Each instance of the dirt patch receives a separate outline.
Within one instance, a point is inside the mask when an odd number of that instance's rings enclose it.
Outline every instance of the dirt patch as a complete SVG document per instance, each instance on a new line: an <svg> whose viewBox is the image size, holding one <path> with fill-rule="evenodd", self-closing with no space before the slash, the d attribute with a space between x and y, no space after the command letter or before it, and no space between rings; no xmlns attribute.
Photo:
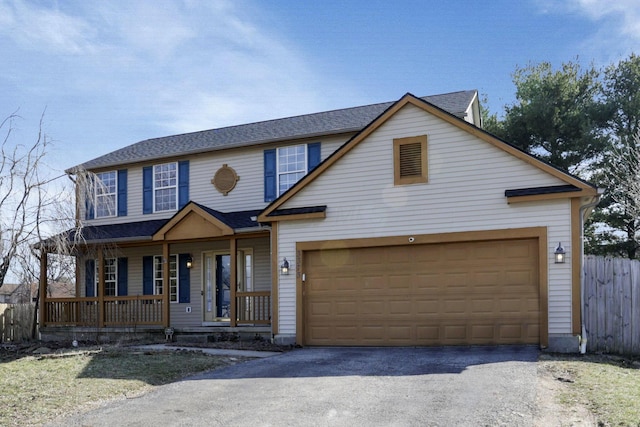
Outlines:
<svg viewBox="0 0 640 427"><path fill-rule="evenodd" d="M567 371L559 372L549 366L549 362L538 362L537 373L536 415L534 426L539 427L555 426L558 427L567 427L571 426L580 427L585 427L598 426L596 419L586 407L578 401L568 400L566 387L574 382L573 373Z"/></svg>
<svg viewBox="0 0 640 427"><path fill-rule="evenodd" d="M28 342L26 343L6 343L0 344L0 362L6 362L18 359L27 356L34 356L50 354L60 352L67 349L72 349L74 348L71 343L53 342L49 343L33 342ZM83 347L88 347L90 343L83 343Z"/></svg>
<svg viewBox="0 0 640 427"><path fill-rule="evenodd" d="M187 342L183 343L174 343L168 344L168 346L183 347L206 348L230 349L237 350L263 351L274 352L283 352L288 351L294 348L293 346L287 346L274 344L266 340L251 340L247 341L233 340L226 340L224 341L218 341L203 343L191 343Z"/></svg>

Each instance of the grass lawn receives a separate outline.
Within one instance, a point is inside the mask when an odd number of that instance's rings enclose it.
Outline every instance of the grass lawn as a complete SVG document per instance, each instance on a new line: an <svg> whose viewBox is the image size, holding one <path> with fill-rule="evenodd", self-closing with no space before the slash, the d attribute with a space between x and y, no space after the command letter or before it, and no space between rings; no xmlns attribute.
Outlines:
<svg viewBox="0 0 640 427"><path fill-rule="evenodd" d="M600 355L564 356L543 354L540 359L543 368L552 373L555 378L565 384L559 397L562 404L570 406L576 403L584 406L594 414L599 426L640 426L640 362L618 357Z"/></svg>
<svg viewBox="0 0 640 427"><path fill-rule="evenodd" d="M0 357L0 426L13 426L40 425L59 416L90 408L106 400L117 398L130 398L147 391L154 386L170 383L191 374L215 369L245 360L241 358L206 355L200 352L169 351L163 352L134 351L121 348L95 349L65 351L43 356Z"/></svg>

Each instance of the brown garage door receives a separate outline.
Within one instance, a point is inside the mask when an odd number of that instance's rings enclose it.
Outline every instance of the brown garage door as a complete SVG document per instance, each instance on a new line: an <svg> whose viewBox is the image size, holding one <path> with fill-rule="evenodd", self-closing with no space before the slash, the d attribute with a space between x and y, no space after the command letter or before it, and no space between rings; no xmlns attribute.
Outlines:
<svg viewBox="0 0 640 427"><path fill-rule="evenodd" d="M311 251L304 252L303 315L304 343L308 345L361 345L368 346L421 345L506 344L539 343L538 239L492 241Z"/></svg>

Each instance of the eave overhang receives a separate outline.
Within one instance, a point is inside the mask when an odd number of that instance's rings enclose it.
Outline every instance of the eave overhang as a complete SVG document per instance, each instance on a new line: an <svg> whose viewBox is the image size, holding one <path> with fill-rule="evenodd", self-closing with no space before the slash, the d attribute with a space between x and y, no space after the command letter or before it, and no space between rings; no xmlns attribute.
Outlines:
<svg viewBox="0 0 640 427"><path fill-rule="evenodd" d="M549 186L541 187L536 187L505 190L505 196L509 204L516 203L549 200L554 200L566 198L583 197L592 197L598 195L598 189L593 187L585 188L581 188L575 185L568 184L566 185Z"/></svg>
<svg viewBox="0 0 640 427"><path fill-rule="evenodd" d="M282 221L293 220L326 218L326 213L327 205L322 206L304 207L299 208L279 209L270 213L270 214L266 216L266 221Z"/></svg>

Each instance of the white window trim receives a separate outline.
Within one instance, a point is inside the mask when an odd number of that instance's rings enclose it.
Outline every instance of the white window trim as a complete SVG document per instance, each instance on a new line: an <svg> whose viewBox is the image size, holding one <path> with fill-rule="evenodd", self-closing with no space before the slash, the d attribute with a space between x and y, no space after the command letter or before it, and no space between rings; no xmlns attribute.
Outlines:
<svg viewBox="0 0 640 427"><path fill-rule="evenodd" d="M288 190L280 191L280 175L286 175L301 172L303 172L303 176L308 173L308 144L298 144L294 145L289 145L276 148L276 191L278 197ZM295 171L280 172L280 150L285 149L292 148L296 147L304 147L304 169ZM295 184L294 182L289 188Z"/></svg>
<svg viewBox="0 0 640 427"><path fill-rule="evenodd" d="M255 289L255 281L254 283L255 275L255 270L253 249L251 248L249 249L243 249L242 251L244 254L244 258L243 262L244 266L244 281L245 289L248 293ZM250 266L249 264L250 275L247 274L247 264L246 260L248 255L250 258ZM250 286L248 283L250 280Z"/></svg>
<svg viewBox="0 0 640 427"><path fill-rule="evenodd" d="M108 218L117 216L118 208L117 204L118 204L118 172L114 170L110 171L100 172L95 174L96 178L94 185L94 218ZM102 195L98 196L98 186L101 186L102 180L98 175L110 173L114 173L115 183L115 188L113 193L103 193ZM99 215L99 203L98 201L99 197L106 198L104 197L113 195L114 200L113 209L113 213L109 215Z"/></svg>
<svg viewBox="0 0 640 427"><path fill-rule="evenodd" d="M155 255L153 262L153 291L154 295L161 295L157 291L156 281L158 280L156 273L157 273L156 266L159 265L161 266L160 275L159 279L163 281L164 286L164 268L162 260L163 256L159 255ZM176 266L175 272L176 290L175 295L170 294L170 303L178 303L179 301L180 284L179 277L179 270L180 268L178 255L170 255L169 258L175 258ZM170 275L169 281L170 282L172 277ZM169 282L169 287L171 287ZM171 275L171 269L170 272Z"/></svg>
<svg viewBox="0 0 640 427"><path fill-rule="evenodd" d="M178 162L166 162L168 163L155 164L152 168L152 198L153 212L166 212L175 211L178 209L179 187L179 167ZM167 165L171 165L171 164L175 165L176 177L176 182L174 186L160 187L156 187L156 167ZM175 207L170 209L156 210L156 194L157 190L169 189L171 188L175 188Z"/></svg>
<svg viewBox="0 0 640 427"><path fill-rule="evenodd" d="M94 295L98 297L98 288L100 277L100 264L98 259L95 259L94 264L95 265L94 272L95 283L94 284ZM115 269L115 277L114 284L115 294L112 296L118 296L118 262L117 258L104 258L105 266L108 260L113 260L113 264ZM105 290L106 292L106 285L107 281L105 277ZM105 292L104 291L104 295L107 296Z"/></svg>

